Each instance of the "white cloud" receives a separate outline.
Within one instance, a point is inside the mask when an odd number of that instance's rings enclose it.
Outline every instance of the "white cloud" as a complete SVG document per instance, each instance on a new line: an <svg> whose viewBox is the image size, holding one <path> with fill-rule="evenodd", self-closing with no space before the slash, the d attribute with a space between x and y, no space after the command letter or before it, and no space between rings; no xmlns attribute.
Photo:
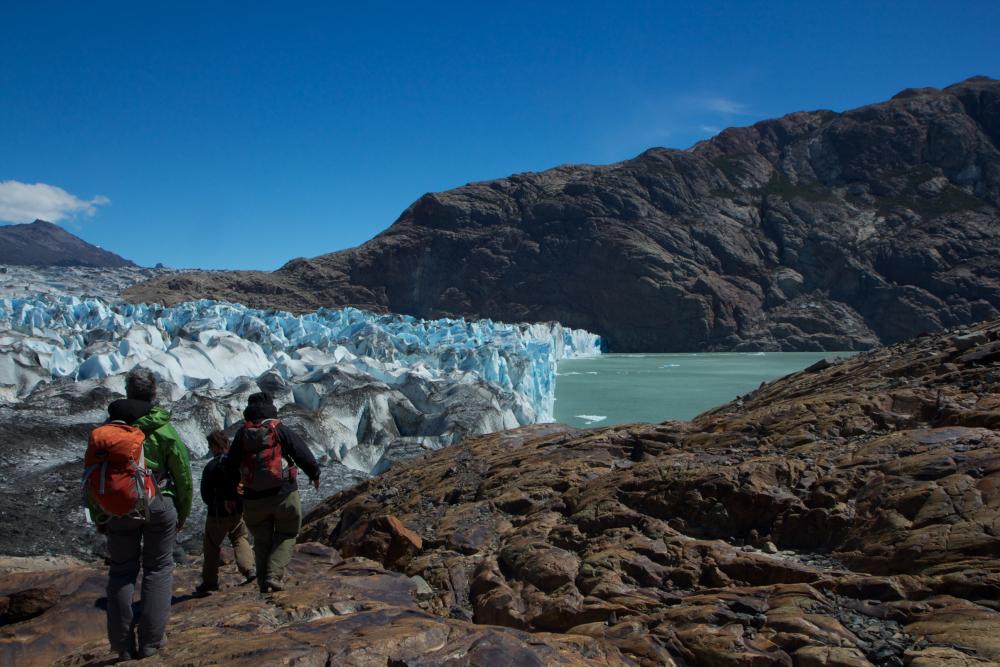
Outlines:
<svg viewBox="0 0 1000 667"><path fill-rule="evenodd" d="M83 200L56 186L40 183L30 184L12 180L0 181L0 221L18 223L32 222L37 219L55 222L81 215L91 217L96 215L97 207L111 203L107 197L98 195L89 200Z"/></svg>

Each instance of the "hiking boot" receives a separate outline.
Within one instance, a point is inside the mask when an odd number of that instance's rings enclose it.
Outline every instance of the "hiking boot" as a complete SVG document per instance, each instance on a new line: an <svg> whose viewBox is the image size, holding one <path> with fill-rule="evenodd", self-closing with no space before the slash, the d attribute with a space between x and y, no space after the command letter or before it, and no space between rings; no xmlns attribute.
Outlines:
<svg viewBox="0 0 1000 667"><path fill-rule="evenodd" d="M268 580L265 584L266 591L270 593L283 591L285 589L281 583L274 580Z"/></svg>
<svg viewBox="0 0 1000 667"><path fill-rule="evenodd" d="M255 570L250 570L244 575L245 579L241 585L246 585L251 583L255 581L257 577Z"/></svg>
<svg viewBox="0 0 1000 667"><path fill-rule="evenodd" d="M206 596L213 592L219 591L219 584L208 584L203 582L195 588L194 593L199 596Z"/></svg>

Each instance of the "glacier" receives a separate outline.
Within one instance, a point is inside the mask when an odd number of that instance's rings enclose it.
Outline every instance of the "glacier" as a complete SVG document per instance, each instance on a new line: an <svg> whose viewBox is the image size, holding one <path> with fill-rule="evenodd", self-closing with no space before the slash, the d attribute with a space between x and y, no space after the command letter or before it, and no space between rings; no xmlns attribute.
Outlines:
<svg viewBox="0 0 1000 667"><path fill-rule="evenodd" d="M107 403L124 394L124 376L137 365L152 369L160 379L158 402L172 413L172 421L190 450L196 482L205 463L207 434L218 428L234 433L250 394L264 389L274 395L280 418L303 435L324 467L320 493L306 489L302 500L307 509L327 495L405 460L472 436L552 420L557 361L601 353L600 337L555 323L518 324L452 319L429 320L343 308L296 314L206 299L170 307L122 302L119 291L151 270L48 269L12 267L0 275L0 512L26 513L37 526L30 543L7 545L22 555L44 552L78 553L88 557L100 551L91 532L84 527L76 489L80 458L91 428L105 419ZM203 506L196 499L190 526L180 538L185 549L198 550Z"/></svg>
<svg viewBox="0 0 1000 667"><path fill-rule="evenodd" d="M333 428L317 445L355 468L373 470L372 452L352 459L349 452L364 439L349 435L378 424L361 425L366 410L400 422L400 413L439 414L447 410L429 398L444 386L486 383L492 396L480 398L491 406L474 425L449 434L446 429L417 428L418 433L388 435L423 437L423 444L441 446L468 435L552 420L557 362L562 359L600 354L600 337L557 324L513 324L457 319L423 320L403 315L371 313L352 308L326 309L300 315L208 300L184 303L174 307L109 302L101 298L42 294L31 297L0 297L0 400L23 400L39 386L53 380L91 381L120 389L123 375L138 364L151 369L162 379L161 399L177 402L190 393L214 397L246 393L247 381L261 378L278 400L316 413L333 390L374 381L402 394L401 400L377 405L357 401L334 417L344 429ZM232 397L234 419L222 419L214 426L225 429L238 419L237 404L242 395ZM202 436L189 446L198 454L205 453Z"/></svg>

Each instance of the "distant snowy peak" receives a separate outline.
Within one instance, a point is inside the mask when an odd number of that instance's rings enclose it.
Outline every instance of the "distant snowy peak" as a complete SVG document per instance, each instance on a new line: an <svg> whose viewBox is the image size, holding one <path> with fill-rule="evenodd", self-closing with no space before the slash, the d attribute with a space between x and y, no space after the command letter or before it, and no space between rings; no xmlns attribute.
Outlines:
<svg viewBox="0 0 1000 667"><path fill-rule="evenodd" d="M134 263L115 254L89 243L70 233L58 225L37 219L34 223L0 226L0 264L47 266L133 267Z"/></svg>

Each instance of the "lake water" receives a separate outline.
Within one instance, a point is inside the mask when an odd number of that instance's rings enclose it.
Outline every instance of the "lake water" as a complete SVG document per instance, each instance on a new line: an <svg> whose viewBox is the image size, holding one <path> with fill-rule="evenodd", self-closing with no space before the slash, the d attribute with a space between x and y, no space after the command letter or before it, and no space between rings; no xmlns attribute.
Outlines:
<svg viewBox="0 0 1000 667"><path fill-rule="evenodd" d="M576 359L559 362L556 383L555 421L579 427L636 422L659 422L672 419L688 420L709 409L730 401L757 388L761 382L770 381L807 367L819 359L854 354L849 352L767 353L628 354L609 354L593 358Z"/></svg>

